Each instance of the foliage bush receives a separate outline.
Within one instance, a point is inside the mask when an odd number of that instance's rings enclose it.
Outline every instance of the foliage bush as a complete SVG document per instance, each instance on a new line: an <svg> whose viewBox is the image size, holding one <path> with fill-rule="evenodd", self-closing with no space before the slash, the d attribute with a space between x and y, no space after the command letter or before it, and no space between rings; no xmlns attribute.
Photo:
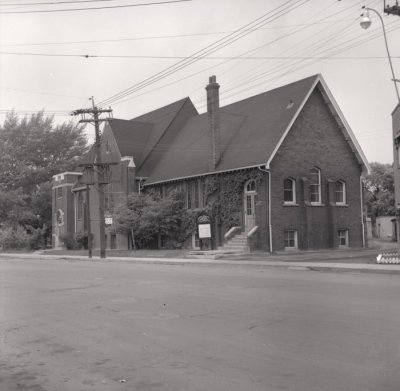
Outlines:
<svg viewBox="0 0 400 391"><path fill-rule="evenodd" d="M73 250L82 248L81 247L81 246L76 239L76 238L70 235L61 235L60 237L60 241L62 242L64 247L68 250Z"/></svg>
<svg viewBox="0 0 400 391"><path fill-rule="evenodd" d="M0 229L0 243L3 250L7 250L11 249L13 250L30 249L31 234L30 236L23 227L17 226L16 228L12 227L7 227Z"/></svg>
<svg viewBox="0 0 400 391"><path fill-rule="evenodd" d="M183 208L183 193L175 191L164 197L162 197L154 192L135 194L130 195L126 204L118 206L114 212L114 218L116 222L118 232L133 235L136 247L144 248L150 245L158 235L164 235L170 248L179 248L182 244L193 231L194 227L194 219L192 216L193 212Z"/></svg>
<svg viewBox="0 0 400 391"><path fill-rule="evenodd" d="M89 236L87 231L83 232L79 232L76 236L75 239L78 247L81 248L88 249L88 246ZM93 234L91 234L91 238L93 241Z"/></svg>

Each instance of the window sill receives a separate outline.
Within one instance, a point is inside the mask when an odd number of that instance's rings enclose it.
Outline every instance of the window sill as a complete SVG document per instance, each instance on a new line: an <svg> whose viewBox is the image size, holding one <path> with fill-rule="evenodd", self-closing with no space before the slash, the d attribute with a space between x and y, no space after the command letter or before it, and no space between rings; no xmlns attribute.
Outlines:
<svg viewBox="0 0 400 391"><path fill-rule="evenodd" d="M324 207L325 205L326 204L320 203L316 203L310 202L309 205L313 207Z"/></svg>
<svg viewBox="0 0 400 391"><path fill-rule="evenodd" d="M334 206L341 207L349 207L349 204L345 203L334 203Z"/></svg>
<svg viewBox="0 0 400 391"><path fill-rule="evenodd" d="M294 202L283 202L282 206L283 205L284 206L293 207L297 207L300 205Z"/></svg>

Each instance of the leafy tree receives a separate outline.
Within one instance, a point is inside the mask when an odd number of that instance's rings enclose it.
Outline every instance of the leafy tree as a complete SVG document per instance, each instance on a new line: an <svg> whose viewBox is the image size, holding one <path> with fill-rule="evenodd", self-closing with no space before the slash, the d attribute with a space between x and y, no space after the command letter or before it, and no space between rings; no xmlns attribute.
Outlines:
<svg viewBox="0 0 400 391"><path fill-rule="evenodd" d="M55 126L53 116L48 116L42 111L29 117L20 118L13 111L7 114L4 123L0 128L0 185L2 189L7 190L22 188L26 194L35 190L37 185L50 180L54 174L72 169L76 164L77 160L87 151L87 142L83 130L83 126L70 122Z"/></svg>
<svg viewBox="0 0 400 391"><path fill-rule="evenodd" d="M114 217L117 224L118 232L129 233L133 235L136 245L142 248L147 246L159 235L163 235L168 238L171 246L175 247L179 247L183 242L192 232L194 228L194 218L191 212L182 207L182 194L178 192L171 192L168 196L162 197L154 193L142 194L133 194L128 197L127 204L121 205L114 210Z"/></svg>
<svg viewBox="0 0 400 391"><path fill-rule="evenodd" d="M83 130L83 126L75 124L71 121L60 125L55 125L53 116L47 116L42 110L36 114L20 118L15 112L9 112L0 128L0 229L7 240L7 246L11 246L12 238L21 237L22 228L30 238L29 243L32 248L38 247L38 243L45 243L45 239L51 234L51 179L54 174L74 169L79 158L87 152L87 142ZM19 245L26 242L25 237L18 241Z"/></svg>
<svg viewBox="0 0 400 391"><path fill-rule="evenodd" d="M394 182L393 166L389 164L384 164L376 162L370 164L371 168L371 173L367 175L364 181L364 185L366 190L366 202L368 214L371 217L372 225L375 226L376 218L378 216L389 216L395 214Z"/></svg>

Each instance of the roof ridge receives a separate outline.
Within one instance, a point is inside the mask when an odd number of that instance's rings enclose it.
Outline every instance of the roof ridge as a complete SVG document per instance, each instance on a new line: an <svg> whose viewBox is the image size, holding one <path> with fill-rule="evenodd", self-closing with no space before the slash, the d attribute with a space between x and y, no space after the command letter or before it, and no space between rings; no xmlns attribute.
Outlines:
<svg viewBox="0 0 400 391"><path fill-rule="evenodd" d="M141 167L142 167L151 155L152 153L159 144L164 135L166 134L171 125L177 117L182 110L186 103L188 102L192 103L193 107L194 107L193 103L191 101L190 97L185 97L187 98L182 99L182 104L179 109L180 110L177 110L175 115L171 118L171 120L162 133L158 139L154 144L152 148L148 151L147 156L143 159L141 164L138 168L139 171ZM179 101L173 103L177 103L181 101L180 99ZM195 108L195 109L197 113L197 109ZM163 106L166 107L168 106Z"/></svg>

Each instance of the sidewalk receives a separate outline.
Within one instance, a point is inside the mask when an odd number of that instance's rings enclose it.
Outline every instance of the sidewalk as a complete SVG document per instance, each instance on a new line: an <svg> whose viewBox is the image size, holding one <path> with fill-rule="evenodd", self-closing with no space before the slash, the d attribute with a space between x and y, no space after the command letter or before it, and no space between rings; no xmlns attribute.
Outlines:
<svg viewBox="0 0 400 391"><path fill-rule="evenodd" d="M265 253L254 253L243 255L232 255L226 254L222 257L205 255L200 258L184 258L148 257L122 256L120 257L112 256L102 259L96 256L90 259L84 255L44 254L40 252L30 253L0 253L0 258L33 259L61 260L73 262L77 261L100 262L116 262L148 264L180 265L185 264L240 266L259 267L257 268L270 267L282 267L293 270L333 271L336 272L364 272L381 273L400 274L400 265L382 264L376 264L376 256L385 249L373 248L374 249L341 250L305 251L301 252L269 255ZM394 249L392 245L389 249Z"/></svg>

